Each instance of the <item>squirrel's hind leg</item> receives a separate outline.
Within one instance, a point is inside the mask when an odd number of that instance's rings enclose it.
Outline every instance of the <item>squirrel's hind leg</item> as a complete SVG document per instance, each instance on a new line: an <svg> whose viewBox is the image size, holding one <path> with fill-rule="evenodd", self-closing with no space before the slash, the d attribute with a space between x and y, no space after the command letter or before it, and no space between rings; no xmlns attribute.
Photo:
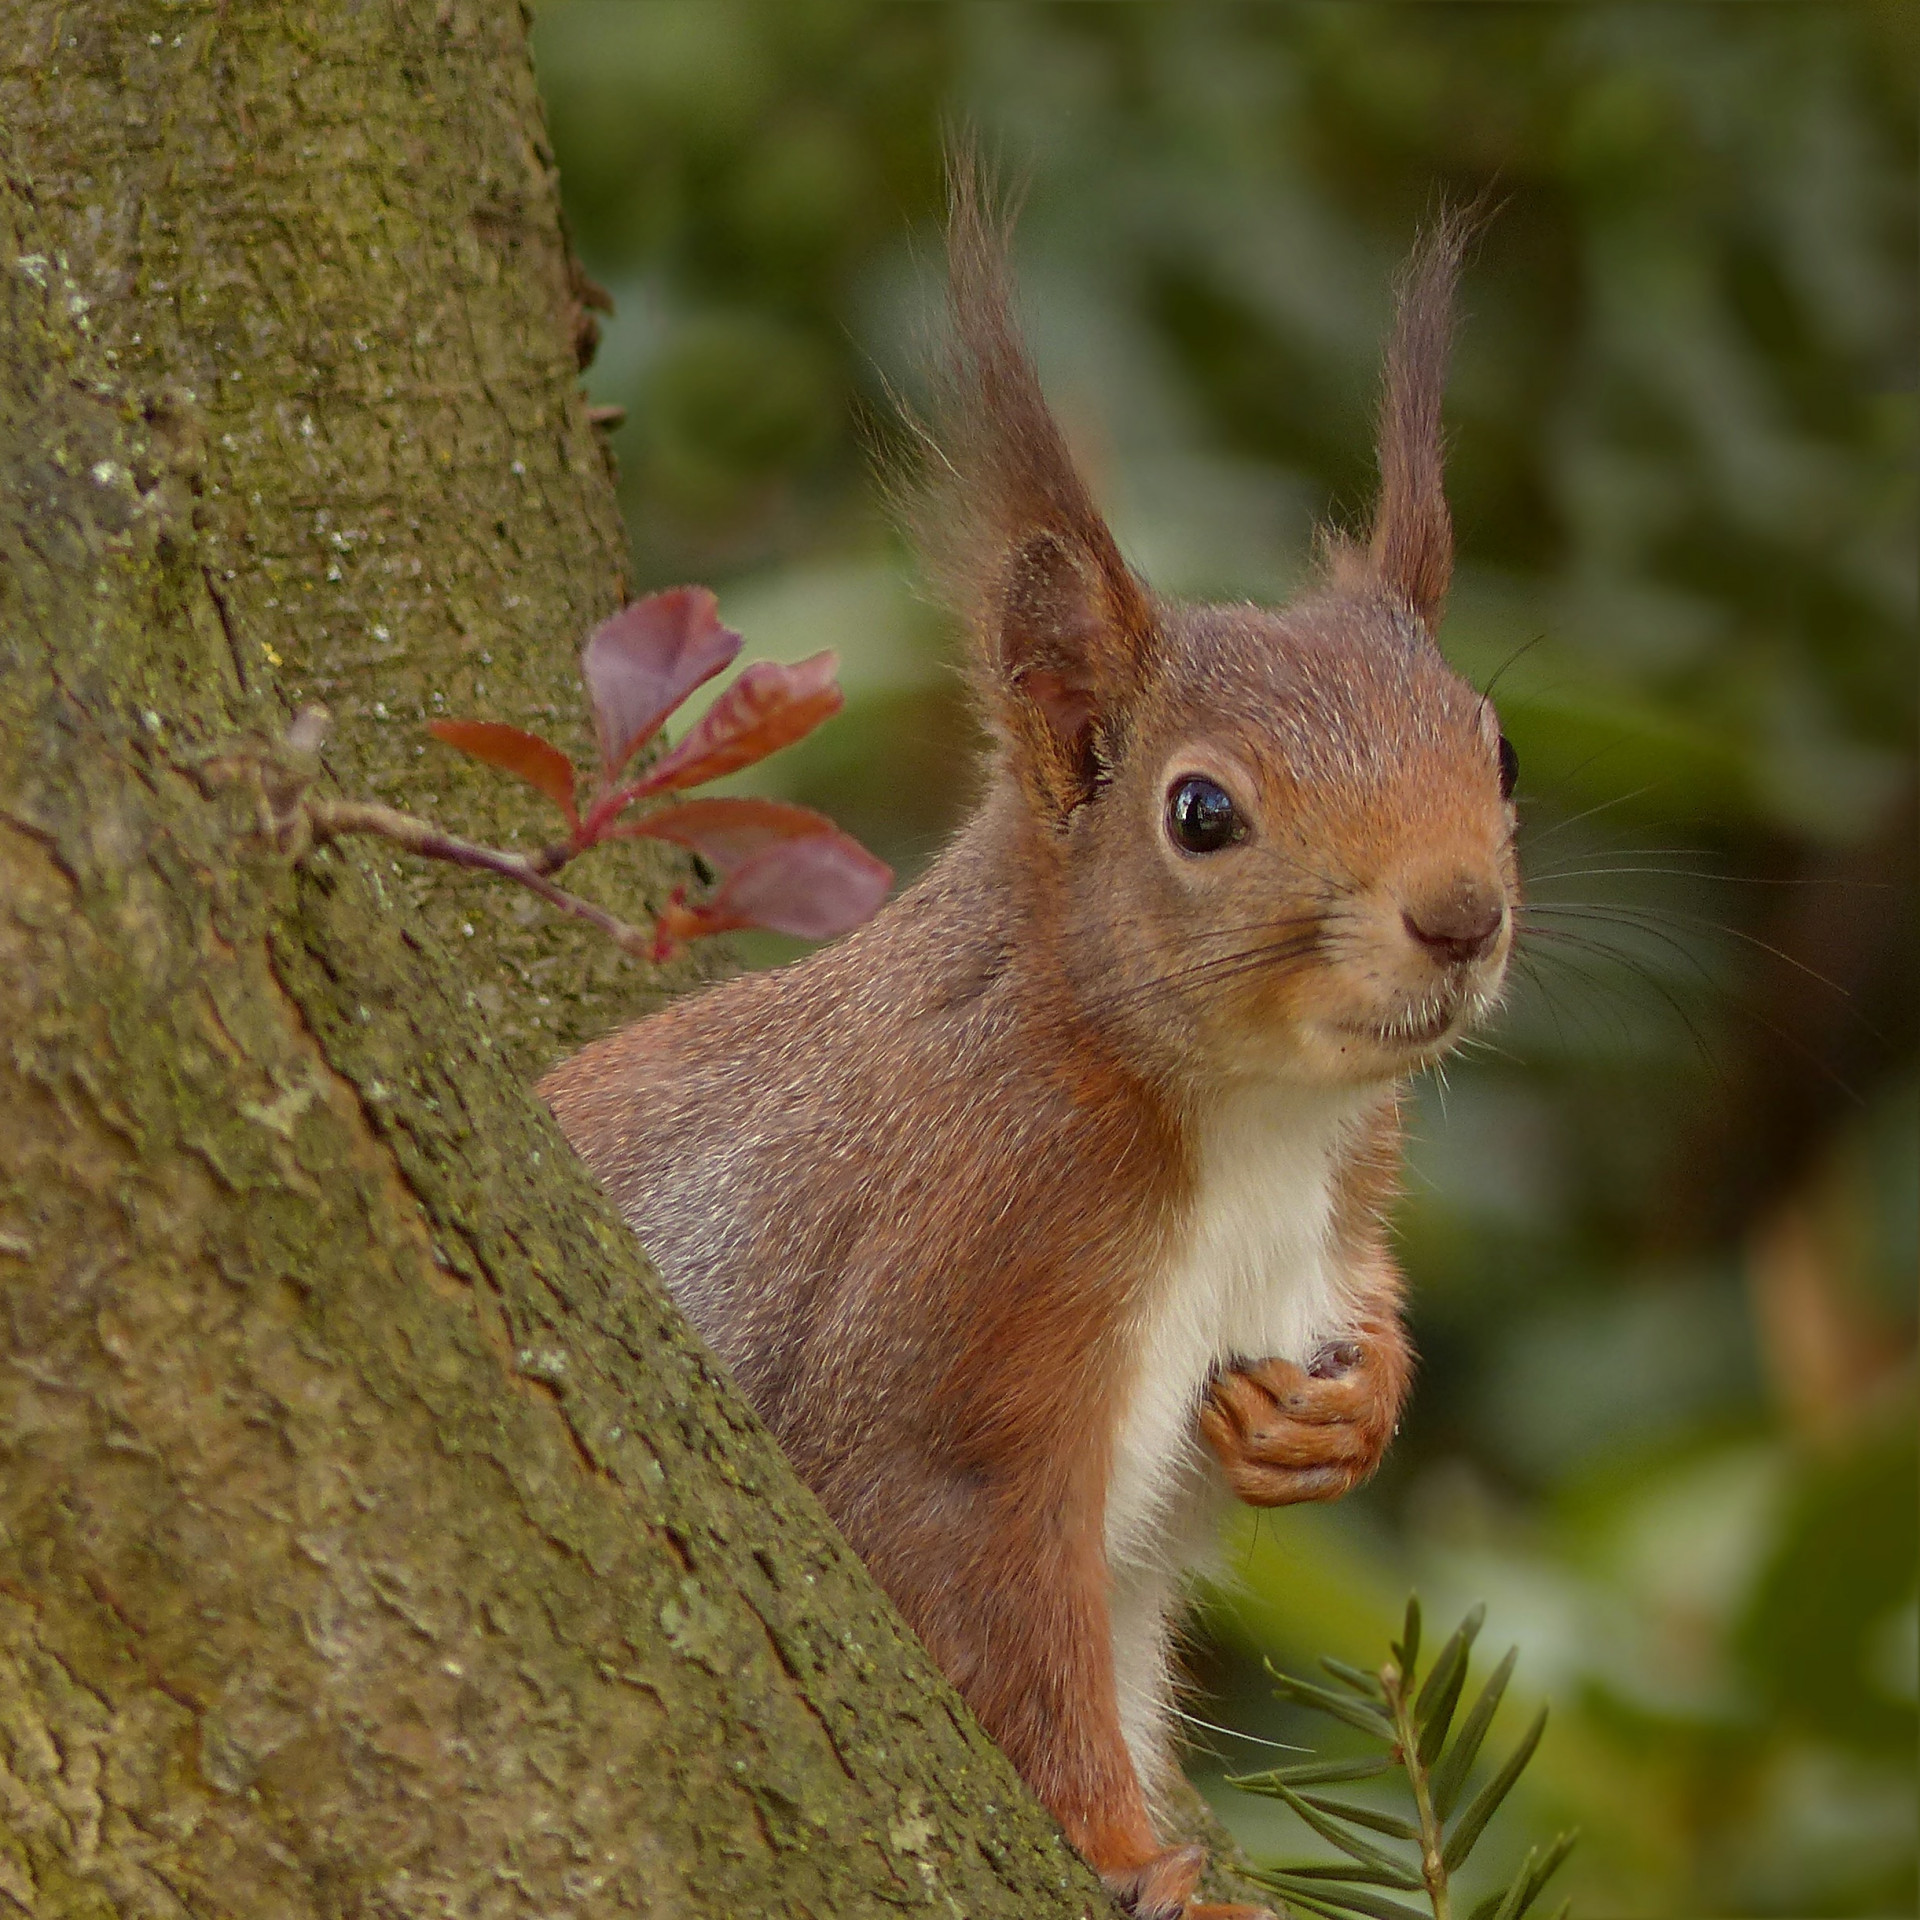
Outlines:
<svg viewBox="0 0 1920 1920"><path fill-rule="evenodd" d="M1184 1920L1197 1909L1189 1898L1205 1862L1204 1849L1161 1845L1126 1735L1116 1683L1108 1575L1095 1502L1028 1497L978 1513L971 1551L951 1557L964 1571L929 1590L916 1579L917 1565L875 1567L936 1660L1080 1852L1137 1920ZM1048 1522L1064 1512L1076 1513L1078 1524L1064 1529Z"/></svg>
<svg viewBox="0 0 1920 1920"><path fill-rule="evenodd" d="M1275 1920L1270 1910L1243 1904L1196 1901L1190 1897L1205 1863L1205 1851L1197 1846L1184 1846L1166 1850L1129 1875L1107 1877L1107 1883L1135 1920Z"/></svg>

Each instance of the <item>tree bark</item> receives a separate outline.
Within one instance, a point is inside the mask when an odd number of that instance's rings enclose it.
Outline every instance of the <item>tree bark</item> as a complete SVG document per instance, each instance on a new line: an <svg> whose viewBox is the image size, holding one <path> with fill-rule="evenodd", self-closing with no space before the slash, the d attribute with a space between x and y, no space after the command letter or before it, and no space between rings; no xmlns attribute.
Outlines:
<svg viewBox="0 0 1920 1920"><path fill-rule="evenodd" d="M466 874L405 871L376 847L324 849L298 870L262 841L244 788L207 793L196 771L316 697L337 713L329 765L346 791L425 811L495 844L544 837L524 796L427 745L419 723L439 711L581 724L574 651L629 584L608 468L576 387L579 303L518 12L453 0L0 2L5 185L0 201L0 1839L0 1915L860 1915L913 1907L1027 1919L1107 1910L1097 1885L939 1676L660 1291L637 1248L524 1090L531 1070L662 989L594 936ZM605 902L640 918L664 877L635 858Z"/></svg>

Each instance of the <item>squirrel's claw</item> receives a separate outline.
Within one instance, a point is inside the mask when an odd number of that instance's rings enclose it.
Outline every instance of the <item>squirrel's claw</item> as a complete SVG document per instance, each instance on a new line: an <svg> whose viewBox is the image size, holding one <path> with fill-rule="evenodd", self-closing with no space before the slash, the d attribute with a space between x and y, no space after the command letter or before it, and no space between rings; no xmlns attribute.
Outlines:
<svg viewBox="0 0 1920 1920"><path fill-rule="evenodd" d="M1362 1342L1353 1349L1352 1364L1328 1374L1275 1358L1235 1367L1217 1375L1200 1417L1201 1431L1220 1460L1234 1495L1254 1506L1273 1506L1338 1498L1373 1473L1391 1437L1397 1401L1371 1348Z"/></svg>
<svg viewBox="0 0 1920 1920"><path fill-rule="evenodd" d="M1134 1920L1275 1920L1269 1909L1249 1905L1195 1900L1191 1893L1205 1864L1205 1850L1195 1846L1169 1848L1128 1873L1107 1876L1107 1881Z"/></svg>
<svg viewBox="0 0 1920 1920"><path fill-rule="evenodd" d="M1205 1851L1194 1845L1166 1849L1131 1870L1103 1875L1125 1910L1137 1920L1181 1920L1188 1907L1188 1897L1205 1865Z"/></svg>

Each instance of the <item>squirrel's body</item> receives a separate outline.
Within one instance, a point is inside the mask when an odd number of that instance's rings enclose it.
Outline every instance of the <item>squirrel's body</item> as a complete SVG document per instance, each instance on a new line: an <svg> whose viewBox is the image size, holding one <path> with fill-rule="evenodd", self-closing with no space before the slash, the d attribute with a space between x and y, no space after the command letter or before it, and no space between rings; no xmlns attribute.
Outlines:
<svg viewBox="0 0 1920 1920"><path fill-rule="evenodd" d="M570 1126L601 1132L596 1167L674 1291L854 1544L895 1596L935 1569L941 1589L907 1611L950 1674L956 1666L933 1623L945 1601L971 1615L980 1589L953 1574L969 1551L985 1551L1059 1480L1094 1523L1114 1582L1112 1654L1127 1746L1150 1786L1166 1761L1166 1616L1217 1519L1224 1489L1195 1423L1210 1378L1233 1357L1274 1356L1298 1362L1354 1330L1364 1284L1338 1216L1357 1163L1378 1157L1379 1090L1297 1089L1256 1076L1176 1120L1177 1096L1122 1069L1097 1027L1067 1033L1049 982L1035 979L1027 903L996 889L982 820L884 914L842 942L776 974L747 975L598 1044L576 1063L617 1094L614 1113L558 1075L546 1087ZM1065 1043L1077 1067L1070 1077L1032 1071Z"/></svg>
<svg viewBox="0 0 1920 1920"><path fill-rule="evenodd" d="M1438 455L1438 387L1459 227L1443 225L1404 292L1382 426L1383 500L1367 550L1336 543L1326 584L1285 611L1161 603L1128 571L1074 473L1011 328L996 241L963 187L953 233L959 356L943 447L957 486L938 518L998 739L980 808L928 874L846 941L778 972L741 978L598 1042L548 1076L542 1090L717 1353L935 1658L1077 1844L1140 1916L1239 1912L1189 1902L1200 1855L1156 1840L1148 1797L1169 1763L1167 1619L1225 1490L1260 1505L1333 1497L1372 1471L1395 1425L1411 1368L1384 1219L1397 1156L1397 1089L1492 1004L1505 963L1514 890L1510 755L1489 707L1446 668L1431 640L1450 550Z"/></svg>

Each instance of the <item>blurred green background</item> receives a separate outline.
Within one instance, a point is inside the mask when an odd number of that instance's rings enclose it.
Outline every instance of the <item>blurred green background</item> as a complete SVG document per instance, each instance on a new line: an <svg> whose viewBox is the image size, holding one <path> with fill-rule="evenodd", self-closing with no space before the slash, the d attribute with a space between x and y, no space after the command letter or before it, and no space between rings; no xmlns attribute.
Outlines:
<svg viewBox="0 0 1920 1920"><path fill-rule="evenodd" d="M1251 1739L1322 1740L1271 1701L1258 1661L1376 1660L1410 1583L1435 1621L1486 1598L1489 1649L1523 1648L1511 1719L1548 1697L1556 1718L1492 1866L1563 1824L1585 1831L1565 1881L1584 1915L1889 1915L1915 1912L1915 951L1915 9L1840 5L874 4L867 0L566 0L536 10L535 48L578 250L616 301L588 387L627 418L611 435L643 585L708 580L755 655L843 654L846 715L762 772L765 789L820 805L910 873L967 804L973 732L953 671L954 636L880 509L872 461L937 308L941 127L967 122L1028 190L1018 263L1035 357L1129 556L1165 592L1280 599L1305 575L1314 521L1364 510L1376 359L1393 268L1435 197L1493 194L1501 208L1471 269L1450 414L1460 569L1444 644L1497 698L1519 753L1531 916L1509 1007L1487 1045L1420 1088L1401 1232L1423 1365L1410 1419L1377 1483L1337 1508L1248 1519L1195 1635L1196 1729L1192 1770L1257 1853L1307 1849L1286 1813L1220 1784L1269 1755Z"/></svg>

